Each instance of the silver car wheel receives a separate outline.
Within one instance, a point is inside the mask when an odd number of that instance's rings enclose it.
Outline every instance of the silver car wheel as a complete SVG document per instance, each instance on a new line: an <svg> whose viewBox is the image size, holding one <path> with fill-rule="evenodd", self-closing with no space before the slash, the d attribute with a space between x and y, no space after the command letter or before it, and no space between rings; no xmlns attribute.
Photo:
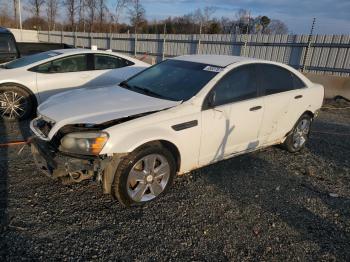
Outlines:
<svg viewBox="0 0 350 262"><path fill-rule="evenodd" d="M295 149L299 149L300 148L304 145L307 140L310 128L310 125L311 123L309 119L302 119L294 131L293 138L293 145Z"/></svg>
<svg viewBox="0 0 350 262"><path fill-rule="evenodd" d="M131 169L128 175L127 184L127 191L129 196L133 201L138 202L144 202L149 201L153 199L162 193L165 189L169 181L170 177L170 166L167 159L163 156L158 154L149 154L139 160Z"/></svg>
<svg viewBox="0 0 350 262"><path fill-rule="evenodd" d="M7 92L0 93L0 113L1 117L6 117L10 119L20 118L21 117L25 114L26 110L26 99L21 95L16 92L11 91L7 91Z"/></svg>

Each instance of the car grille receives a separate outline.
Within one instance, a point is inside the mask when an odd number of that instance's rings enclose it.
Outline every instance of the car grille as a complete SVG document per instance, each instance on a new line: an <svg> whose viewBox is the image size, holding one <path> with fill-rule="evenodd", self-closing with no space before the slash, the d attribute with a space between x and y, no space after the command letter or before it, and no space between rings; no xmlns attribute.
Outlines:
<svg viewBox="0 0 350 262"><path fill-rule="evenodd" d="M53 122L48 121L40 117L34 120L33 125L36 130L41 135L45 138L47 138L51 130L55 123Z"/></svg>

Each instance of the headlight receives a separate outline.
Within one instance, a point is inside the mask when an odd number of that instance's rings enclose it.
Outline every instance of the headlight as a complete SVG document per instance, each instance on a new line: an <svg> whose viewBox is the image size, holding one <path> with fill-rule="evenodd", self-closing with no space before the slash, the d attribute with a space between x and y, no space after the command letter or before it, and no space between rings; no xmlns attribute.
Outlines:
<svg viewBox="0 0 350 262"><path fill-rule="evenodd" d="M61 140L61 144L59 148L60 151L70 153L86 155L98 155L101 151L106 143L109 137L108 133L102 132L84 132L78 133L70 133L64 136Z"/></svg>

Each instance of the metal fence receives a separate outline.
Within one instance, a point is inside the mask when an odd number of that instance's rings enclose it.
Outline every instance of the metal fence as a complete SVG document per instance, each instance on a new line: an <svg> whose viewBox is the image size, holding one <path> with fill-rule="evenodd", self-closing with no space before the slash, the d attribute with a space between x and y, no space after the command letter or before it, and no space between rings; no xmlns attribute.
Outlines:
<svg viewBox="0 0 350 262"><path fill-rule="evenodd" d="M50 32L40 31L38 40L59 43L64 43L78 47L88 47L95 45L102 49L111 49L115 51L132 55L141 55L146 54L156 57L158 62L164 58L188 54L212 54L245 56L281 62L288 64L297 69L304 69L305 71L318 74L332 74L340 76L350 76L350 35L316 35L311 37L309 42L309 35L264 35L260 34L254 35L208 35L210 34L194 35L132 34L108 34L102 33L60 32L61 31Z"/></svg>

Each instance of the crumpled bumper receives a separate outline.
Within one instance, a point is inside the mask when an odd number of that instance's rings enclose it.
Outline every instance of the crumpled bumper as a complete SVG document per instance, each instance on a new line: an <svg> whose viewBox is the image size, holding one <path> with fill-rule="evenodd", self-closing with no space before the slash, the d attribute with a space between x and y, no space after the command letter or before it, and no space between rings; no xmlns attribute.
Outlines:
<svg viewBox="0 0 350 262"><path fill-rule="evenodd" d="M87 171L95 171L99 161L95 158L81 158L65 155L56 150L48 141L44 141L34 137L31 141L31 150L33 155L34 161L39 171L44 174L50 177L55 178L64 176L68 174L84 170Z"/></svg>

